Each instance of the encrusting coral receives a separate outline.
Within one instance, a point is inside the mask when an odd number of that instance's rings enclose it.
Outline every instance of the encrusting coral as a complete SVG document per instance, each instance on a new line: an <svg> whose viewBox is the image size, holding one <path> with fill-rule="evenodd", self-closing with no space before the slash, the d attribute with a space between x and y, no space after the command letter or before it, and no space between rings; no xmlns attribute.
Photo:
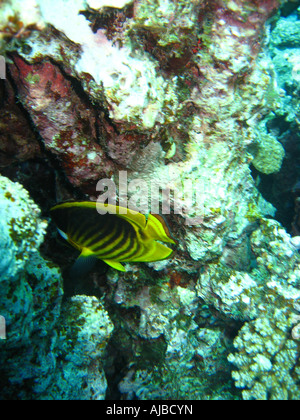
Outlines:
<svg viewBox="0 0 300 420"><path fill-rule="evenodd" d="M0 315L5 318L7 338L0 341L1 363L1 384L0 399L49 399L91 399L105 399L107 383L102 367L101 359L113 327L103 306L96 298L86 297L74 297L67 303L62 303L63 290L60 270L40 255L39 246L43 240L47 224L40 216L40 210L30 198L26 190L20 185L0 176L1 235L0 240L1 259L0 292ZM95 378L95 370L99 373Z"/></svg>
<svg viewBox="0 0 300 420"><path fill-rule="evenodd" d="M297 362L299 357L299 344L290 337L290 331L295 322L295 316L288 307L281 309L277 308L272 312L265 314L251 322L245 324L240 331L238 336L234 341L234 345L238 353L229 355L227 359L240 369L232 374L237 386L243 389L242 393L245 400L253 399L260 400L298 400L300 395L298 384L299 373L299 367Z"/></svg>
<svg viewBox="0 0 300 420"><path fill-rule="evenodd" d="M237 386L244 389L243 394L244 399L299 399L299 389L297 385L299 372L298 360L300 350L296 331L291 336L291 329L298 324L300 304L300 263L298 254L294 252L290 243L290 238L277 222L264 220L262 231L255 231L250 239L252 251L256 256L257 266L252 272L252 278L256 283L251 285L253 290L248 289L245 294L249 298L248 302L243 302L250 308L254 303L256 307L249 311L249 318L255 319L245 324L234 341L234 346L239 353L229 355L229 361L235 364L240 370L232 373ZM244 311L245 316L248 311ZM243 284L243 280L239 281Z"/></svg>
<svg viewBox="0 0 300 420"><path fill-rule="evenodd" d="M30 198L29 195L20 184L10 182L5 177L0 177L0 194L1 222L0 226L1 232L1 254L6 257L1 259L0 265L1 281L6 281L15 276L22 270L29 259L32 252L37 252L46 231L47 223L39 218L40 210Z"/></svg>
<svg viewBox="0 0 300 420"><path fill-rule="evenodd" d="M0 202L9 219L2 224L1 246L8 251L9 263L0 262L4 285L17 287L22 299L16 306L34 305L32 290L38 290L53 302L54 312L46 321L34 343L42 342L37 367L18 380L16 370L13 375L15 388L11 392L28 399L29 388L19 388L29 378L40 378L34 390L37 398L104 398L107 385L103 367L103 350L110 339L109 379L124 398L201 398L290 399L299 397L299 332L300 267L297 250L283 227L273 219L276 209L262 197L251 174L250 164L262 175L279 173L286 155L280 129L273 129L279 119L299 131L298 17L280 19L274 15L285 1L267 0L194 1L126 0L27 0L3 0L0 21L0 51L7 56L10 81L39 138L43 150L59 169L57 177L65 176L77 192L94 200L97 195L96 182L103 177L117 182L121 170L126 172L128 182L138 179L152 192L161 188L164 199L174 190L169 202L182 210L166 217L178 242L177 253L171 261L138 266L128 264L127 273L108 272L102 302L93 297L75 296L66 304L61 303L61 275L37 252L47 225L38 218L38 210L21 187L9 184L4 178ZM35 303L34 316L26 313L27 335L31 337L44 310ZM116 372L120 353L127 369L122 368L123 380ZM51 317L53 335L47 340L44 332L49 330ZM44 289L45 277L57 288ZM150 205L152 196L144 194L143 200ZM116 333L112 335L113 326L105 307L113 320ZM11 193L20 191L18 200ZM38 275L32 272L40 264ZM291 54L284 56L286 47ZM18 206L19 199L25 215Z"/></svg>
<svg viewBox="0 0 300 420"><path fill-rule="evenodd" d="M224 265L224 261L204 268L199 277L197 288L199 295L207 302L211 303L218 309L236 319L246 320L255 318L272 310L276 297L296 305L300 298L299 286L300 274L299 256L290 242L290 237L277 221L261 219L259 228L254 230L249 239L248 258L248 271L235 269Z"/></svg>

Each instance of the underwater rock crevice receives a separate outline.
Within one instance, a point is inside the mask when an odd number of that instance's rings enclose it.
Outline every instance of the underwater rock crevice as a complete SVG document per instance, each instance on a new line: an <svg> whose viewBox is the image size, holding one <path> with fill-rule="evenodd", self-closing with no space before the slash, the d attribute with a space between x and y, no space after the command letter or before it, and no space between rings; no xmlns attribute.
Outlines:
<svg viewBox="0 0 300 420"><path fill-rule="evenodd" d="M7 79L4 81L6 93L0 119L1 138L0 143L0 166L2 175L6 176L13 181L21 183L30 193L31 197L36 201L46 216L49 207L58 201L62 201L73 196L84 197L83 193L74 187L67 178L65 173L62 169L57 158L46 149L43 139L33 121L32 116L23 105L18 96L18 89L8 69L7 74ZM10 130L13 124L14 130Z"/></svg>
<svg viewBox="0 0 300 420"><path fill-rule="evenodd" d="M64 78L57 66L48 61L38 64L28 65L19 57L14 57L20 75L16 75L16 67L11 65L11 73L18 87L18 93L25 107L28 111L43 140L46 149L56 156L70 181L76 186L80 186L79 173L85 173L85 184L96 180L104 174L112 170L113 165L105 157L101 148L96 142L96 133L95 129L96 117L91 109L88 109L73 90L69 81ZM76 150L81 151L81 155L76 157ZM90 145L88 151L85 146L87 141ZM38 105L41 95L43 95L43 101ZM34 74L42 69L39 76ZM72 97L77 105L72 105ZM64 117L60 114L64 107Z"/></svg>

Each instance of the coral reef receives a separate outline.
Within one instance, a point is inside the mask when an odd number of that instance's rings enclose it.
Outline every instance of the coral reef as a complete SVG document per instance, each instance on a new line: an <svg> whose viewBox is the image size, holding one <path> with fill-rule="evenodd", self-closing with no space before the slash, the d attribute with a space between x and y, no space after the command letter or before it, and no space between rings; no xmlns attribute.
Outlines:
<svg viewBox="0 0 300 420"><path fill-rule="evenodd" d="M0 202L2 217L0 246L7 257L0 262L3 312L14 324L6 342L0 343L6 361L9 347L16 349L16 358L10 360L3 375L3 398L104 399L109 381L111 397L150 399L299 399L299 331L300 263L296 242L275 218L278 199L265 201L263 179L278 179L288 173L299 134L299 21L295 2L268 0L215 0L211 1L155 0L25 0L2 0L0 17L0 53L6 56L8 75L0 120L0 167L7 168L36 157L54 169L55 181L51 199L42 201L46 215L55 197L96 200L98 179L108 178L117 184L117 197L124 199L118 174L126 172L128 183L137 180L149 191L139 198L153 211L153 195L161 190L160 204L178 244L175 256L171 261L141 265L127 264L127 273L93 271L90 276L94 285L93 296L74 296L62 303L62 278L60 272L41 256L38 250L47 224L39 218L39 210L21 186L1 178ZM54 262L53 229L43 245ZM27 353L25 365L18 374L21 353ZM296 157L292 169L294 181L299 176ZM15 122L14 133L8 126L11 111ZM167 211L169 203L175 212Z"/></svg>
<svg viewBox="0 0 300 420"><path fill-rule="evenodd" d="M299 399L299 391L297 384L299 349L298 343L292 339L298 336L296 326L293 337L290 336L292 327L299 321L300 285L300 263L298 255L290 242L290 238L277 222L267 220L261 220L261 229L254 231L250 238L250 247L255 257L256 267L249 272L242 272L220 266L214 267L200 276L197 288L199 294L206 302L210 302L219 310L235 318L252 321L245 323L234 342L237 353L228 355L228 360L238 367L240 371L233 371L233 377L236 382L236 386L244 389L243 394L244 399Z"/></svg>
<svg viewBox="0 0 300 420"><path fill-rule="evenodd" d="M1 234L0 247L1 251L0 304L0 312L6 323L7 339L0 342L1 362L1 399L104 399L107 385L101 362L102 357L113 327L103 306L96 298L81 296L73 298L65 304L62 303L62 279L59 269L40 255L38 249L43 239L47 223L39 218L40 212L21 185L14 183L1 176L0 180Z"/></svg>
<svg viewBox="0 0 300 420"><path fill-rule="evenodd" d="M103 367L103 358L105 351L106 345L113 330L113 326L103 306L96 298L84 296L75 296L63 307L60 315L61 323L57 331L57 352L59 355L56 368L55 376L52 381L51 387L47 391L47 397L54 399L75 400L79 398L85 400L101 400L105 399L107 387L107 383Z"/></svg>
<svg viewBox="0 0 300 420"><path fill-rule="evenodd" d="M0 123L1 136L0 141L0 166L1 168L9 166L16 162L20 162L41 157L42 153L40 146L36 137L32 131L30 125L25 116L15 102L14 93L11 85L7 82L5 96L7 97L5 108L1 110ZM13 133L11 129L12 125L14 128Z"/></svg>
<svg viewBox="0 0 300 420"><path fill-rule="evenodd" d="M22 187L21 185L12 183L4 177L0 177L1 217L1 254L6 256L1 261L0 269L2 282L6 281L15 276L22 270L29 259L32 252L36 252L43 239L47 225L48 224L38 218L40 212L37 206L30 200L29 195Z"/></svg>
<svg viewBox="0 0 300 420"><path fill-rule="evenodd" d="M272 313L259 317L255 320L245 324L233 344L239 353L229 355L228 359L238 367L240 371L234 371L233 374L237 386L244 389L242 393L245 400L251 399L262 400L299 400L299 394L298 380L299 376L299 367L297 362L299 357L299 344L289 337L290 330L295 322L295 318L288 307L284 309L275 308Z"/></svg>
<svg viewBox="0 0 300 420"><path fill-rule="evenodd" d="M196 316L199 311L197 297L194 290L178 287L170 291L169 286L163 285L160 289L157 285L149 288L145 286L135 297L135 302L130 302L130 295L123 304L127 306L138 305L141 310L139 324L135 332L137 336L136 340L139 348L136 353L140 355L119 385L119 390L127 400L136 397L143 399L231 399L232 395L230 387L230 370L225 361L227 352L222 343L222 332L209 328L200 328L196 321ZM115 300L119 293L120 284L115 295ZM224 382L217 383L221 376ZM147 361L142 360L147 353ZM152 359L153 367L148 366ZM119 282L124 284L120 278Z"/></svg>
<svg viewBox="0 0 300 420"><path fill-rule="evenodd" d="M30 110L33 120L42 136L46 149L58 157L67 176L74 185L79 186L83 183L87 183L97 180L106 173L110 173L112 166L108 159L104 159L104 153L101 147L97 142L95 124L96 117L79 98L73 90L70 83L63 76L58 67L49 62L30 66L16 56L15 61L15 67L11 67L12 74L16 76L20 98L24 99L24 105ZM66 117L62 119L62 109ZM22 85L18 84L19 79L23 81Z"/></svg>
<svg viewBox="0 0 300 420"><path fill-rule="evenodd" d="M257 170L261 173L268 175L274 173L279 172L282 165L283 159L285 155L284 149L280 142L277 141L275 136L266 133L266 130L258 130L257 135L259 136L259 140L256 152L252 163Z"/></svg>
<svg viewBox="0 0 300 420"><path fill-rule="evenodd" d="M300 299L299 284L300 267L298 254L290 242L290 237L278 223L272 220L260 219L260 226L250 235L248 252L249 260L249 271L242 271L231 268L221 260L218 264L210 265L202 270L197 285L198 295L207 302L212 304L218 309L234 318L244 320L253 319L271 310L274 304L274 295L288 301L292 299L295 303Z"/></svg>
<svg viewBox="0 0 300 420"><path fill-rule="evenodd" d="M298 195L299 165L300 156L299 151L299 81L298 73L299 47L295 38L299 25L299 4L295 2L288 2L282 10L282 16L278 19L273 19L268 28L268 54L272 61L274 82L268 93L269 99L273 101L276 105L273 110L264 121L269 135L276 138L283 146L286 154L279 172L267 177L262 176L258 186L266 198L274 204L277 209L277 218L287 229L291 230L295 208L295 199ZM296 213L293 228L293 234L297 234L297 215Z"/></svg>

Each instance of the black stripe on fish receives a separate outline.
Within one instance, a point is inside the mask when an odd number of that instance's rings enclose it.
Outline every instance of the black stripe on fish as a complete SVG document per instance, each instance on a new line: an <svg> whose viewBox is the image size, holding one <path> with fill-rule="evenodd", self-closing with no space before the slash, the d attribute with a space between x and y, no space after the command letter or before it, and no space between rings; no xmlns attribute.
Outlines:
<svg viewBox="0 0 300 420"><path fill-rule="evenodd" d="M84 244L84 246L89 248L90 246L95 244L101 240L105 239L113 229L115 225L115 223L110 214L101 216L96 212L85 212L86 214L85 218L81 226L77 228L77 232L74 236L75 242L79 240Z"/></svg>
<svg viewBox="0 0 300 420"><path fill-rule="evenodd" d="M103 258L105 258L108 252L114 247L118 240L118 238L121 242L122 238L120 235L120 228L119 226L115 226L115 227L110 235L106 237L106 240L98 245L97 247L93 248L93 252L97 255L98 258L103 256Z"/></svg>
<svg viewBox="0 0 300 420"><path fill-rule="evenodd" d="M138 237L134 238L134 242L132 247L130 251L126 254L122 255L122 261L128 261L135 258L139 255L143 253L144 249L144 245L143 244L139 242Z"/></svg>
<svg viewBox="0 0 300 420"><path fill-rule="evenodd" d="M108 247L106 247L105 254L105 259L114 259L114 257L113 257L116 253L121 251L128 242L129 238L126 231L125 226L122 226L122 230L118 239L116 239L113 243L112 241Z"/></svg>
<svg viewBox="0 0 300 420"><path fill-rule="evenodd" d="M119 219L121 223L119 224L122 229L120 233L120 240L111 241L110 245L105 248L101 247L102 249L98 248L96 252L98 257L98 258L111 259L115 259L115 254L120 254L127 251L128 247L130 246L131 240L136 240L136 232L133 226L125 220Z"/></svg>
<svg viewBox="0 0 300 420"><path fill-rule="evenodd" d="M112 228L110 224L107 224L100 229L93 235L88 237L85 241L85 246L88 248L93 250L99 243L100 242L104 240L112 231ZM93 231L94 233L94 228Z"/></svg>
<svg viewBox="0 0 300 420"><path fill-rule="evenodd" d="M130 258L136 254L136 253L140 248L140 246L136 239L137 238L131 237L126 252L125 251L125 250L123 251L119 254L113 257L117 260L120 261L127 261L127 258Z"/></svg>
<svg viewBox="0 0 300 420"><path fill-rule="evenodd" d="M144 252L145 247L144 246L144 245L138 242L136 242L136 247L135 247L133 252L126 256L123 257L126 258L122 261L128 261L126 262L134 261L136 257L137 258L140 257Z"/></svg>
<svg viewBox="0 0 300 420"><path fill-rule="evenodd" d="M87 225L85 224L80 224L82 225L78 228L71 231L70 230L69 236L73 241L81 245L86 245L86 239L89 238L90 238L90 236L94 231L94 227L87 227Z"/></svg>
<svg viewBox="0 0 300 420"><path fill-rule="evenodd" d="M121 233L120 234L119 238L114 241L110 241L112 242L108 245L104 251L100 250L100 255L104 255L105 256L100 258L109 259L115 259L114 256L115 254L120 253L127 249L128 246L130 242L130 228L133 230L132 235L134 236L135 233L132 227L128 228L125 223L123 224ZM99 253L96 254L99 255Z"/></svg>
<svg viewBox="0 0 300 420"><path fill-rule="evenodd" d="M133 246L136 241L136 233L133 227L129 225L129 229L126 230L125 235L124 235L122 240L118 245L118 246L112 254L109 254L109 258L106 259L118 260L121 261L124 255L125 255L132 251Z"/></svg>

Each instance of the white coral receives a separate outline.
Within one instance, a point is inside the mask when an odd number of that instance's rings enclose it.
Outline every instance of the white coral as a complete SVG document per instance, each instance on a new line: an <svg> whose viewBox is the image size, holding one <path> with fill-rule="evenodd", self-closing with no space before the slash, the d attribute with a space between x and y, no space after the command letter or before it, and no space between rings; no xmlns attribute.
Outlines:
<svg viewBox="0 0 300 420"><path fill-rule="evenodd" d="M1 255L0 264L1 282L16 275L25 265L28 260L31 252L36 252L43 239L48 222L39 219L40 211L36 204L31 200L28 193L20 184L11 182L8 178L0 176L0 212L1 216L0 223L0 251Z"/></svg>
<svg viewBox="0 0 300 420"><path fill-rule="evenodd" d="M242 394L244 399L257 399L262 400L271 399L275 400L282 399L299 399L300 393L297 387L297 381L296 377L293 373L299 356L298 345L292 340L288 338L288 332L295 320L288 307L281 310L275 308L273 313L262 316L256 320L245 324L234 341L234 345L238 352L228 356L228 360L240 369L231 374L236 383L236 387L243 388Z"/></svg>

